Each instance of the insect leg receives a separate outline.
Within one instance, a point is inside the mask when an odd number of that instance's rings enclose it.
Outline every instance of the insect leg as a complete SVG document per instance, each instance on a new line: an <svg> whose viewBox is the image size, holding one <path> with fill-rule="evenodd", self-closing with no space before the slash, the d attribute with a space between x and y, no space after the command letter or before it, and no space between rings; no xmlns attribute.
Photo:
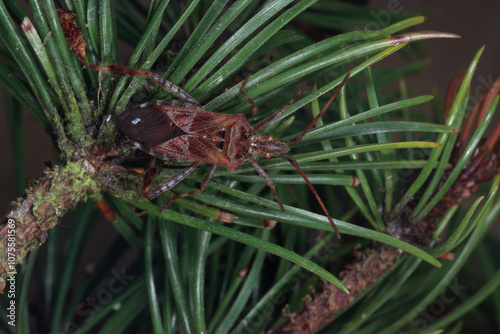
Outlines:
<svg viewBox="0 0 500 334"><path fill-rule="evenodd" d="M280 206L281 207L281 211L284 212L285 210L283 205L280 199L277 194L276 190L272 181L264 170L254 159L250 158L248 160L253 166L257 171L262 178L263 178L270 189L271 189L273 197Z"/></svg>
<svg viewBox="0 0 500 334"><path fill-rule="evenodd" d="M211 180L214 174L217 167L217 165L212 165L211 169L210 170L201 184L200 188L196 190L186 193L177 195L170 199L170 200L162 209L162 210L166 208L170 205L171 205L173 201L177 200L177 199L193 195L197 193L199 193L205 190L208 184Z"/></svg>
<svg viewBox="0 0 500 334"><path fill-rule="evenodd" d="M126 66L117 64L112 64L107 66L103 66L93 65L88 63L82 59L78 57L78 58L82 64L90 69L100 71L106 71L111 73L115 75L124 76L143 76L147 77L156 84L172 94L177 97L183 100L193 104L201 108L201 105L186 92L176 85L160 76L151 72L143 71Z"/></svg>
<svg viewBox="0 0 500 334"><path fill-rule="evenodd" d="M246 94L244 91L246 86L249 79L249 77L247 77L243 83L240 89L240 94L253 106L252 110L246 113L245 116L248 119L253 116L255 115L258 110L258 107L252 99L248 96Z"/></svg>
<svg viewBox="0 0 500 334"><path fill-rule="evenodd" d="M160 173L160 172L155 166L156 161L156 157L154 155L151 161L149 168L147 169L143 179L144 194L148 193L153 181Z"/></svg>
<svg viewBox="0 0 500 334"><path fill-rule="evenodd" d="M160 184L154 188L150 190L146 188L144 190L144 196L150 200L154 199L161 194L171 189L172 188L184 179L198 167L201 162L197 161L193 163L193 164L174 175L164 182Z"/></svg>

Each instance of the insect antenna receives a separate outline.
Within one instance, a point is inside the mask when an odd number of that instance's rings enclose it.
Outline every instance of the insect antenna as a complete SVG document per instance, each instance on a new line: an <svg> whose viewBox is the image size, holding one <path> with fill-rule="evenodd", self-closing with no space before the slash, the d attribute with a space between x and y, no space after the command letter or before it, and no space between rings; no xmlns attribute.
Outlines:
<svg viewBox="0 0 500 334"><path fill-rule="evenodd" d="M334 222L324 204L315 189L299 166L297 162L293 157L286 155L282 155L281 157L286 160L292 164L292 166L296 168L307 184L311 191L314 195L322 208L330 223L335 232L338 239L340 239L340 234Z"/></svg>
<svg viewBox="0 0 500 334"><path fill-rule="evenodd" d="M336 234L337 238L341 239L340 238L340 234L337 228L326 207L315 189L299 166L297 162L293 157L286 155L280 155L283 159L288 161L299 173L303 178L314 195L323 210ZM305 134L307 134L310 130L323 114L329 106L338 93L343 87L347 81L350 76L350 71L345 77L334 93L326 104L321 111L311 123L303 132L302 134L294 138L287 140L282 141L288 145L297 143L301 141ZM283 108L285 109L289 104L293 102L293 99ZM295 99L297 96L293 98Z"/></svg>
<svg viewBox="0 0 500 334"><path fill-rule="evenodd" d="M254 126L254 130L257 131L267 125L275 119L279 117L293 102L299 98L302 93L306 90L308 86L306 84L305 86L301 88L297 94L282 108L265 119L260 122L256 125Z"/></svg>
<svg viewBox="0 0 500 334"><path fill-rule="evenodd" d="M285 143L289 145L295 144L301 141L302 139L311 129L320 118L329 106L334 99L338 93L343 87L347 81L350 76L350 72L348 72L346 76L345 76L343 80L337 88L335 92L326 104L321 111L305 130L304 130L302 134L294 138L286 140L281 140Z"/></svg>

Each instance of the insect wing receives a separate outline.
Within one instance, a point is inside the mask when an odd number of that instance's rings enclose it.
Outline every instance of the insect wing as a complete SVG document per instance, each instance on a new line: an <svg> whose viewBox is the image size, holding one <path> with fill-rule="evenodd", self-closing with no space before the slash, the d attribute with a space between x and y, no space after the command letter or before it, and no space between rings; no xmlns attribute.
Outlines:
<svg viewBox="0 0 500 334"><path fill-rule="evenodd" d="M156 146L185 133L173 123L171 119L164 112L153 107L147 107L130 110L117 117L115 122L119 130L125 135L131 139L145 146Z"/></svg>
<svg viewBox="0 0 500 334"><path fill-rule="evenodd" d="M173 106L159 106L173 121L180 128L188 134L205 135L225 130L233 122L234 115L223 114L206 111L201 109Z"/></svg>
<svg viewBox="0 0 500 334"><path fill-rule="evenodd" d="M169 156L177 157L182 159L205 162L225 166L228 161L227 157L217 148L213 142L203 137L195 135L183 135L172 139L158 146L148 147L152 150L159 153Z"/></svg>

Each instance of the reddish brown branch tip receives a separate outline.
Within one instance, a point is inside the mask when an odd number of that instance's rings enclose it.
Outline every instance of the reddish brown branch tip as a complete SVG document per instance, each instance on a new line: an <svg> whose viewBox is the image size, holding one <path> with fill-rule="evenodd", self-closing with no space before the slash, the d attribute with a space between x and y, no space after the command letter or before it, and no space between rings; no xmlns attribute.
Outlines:
<svg viewBox="0 0 500 334"><path fill-rule="evenodd" d="M66 38L66 41L70 50L73 51L78 58L85 58L85 51L86 43L82 35L81 31L81 27L76 25L75 22L77 15L71 11L67 9L59 8L57 12L60 24L63 32Z"/></svg>

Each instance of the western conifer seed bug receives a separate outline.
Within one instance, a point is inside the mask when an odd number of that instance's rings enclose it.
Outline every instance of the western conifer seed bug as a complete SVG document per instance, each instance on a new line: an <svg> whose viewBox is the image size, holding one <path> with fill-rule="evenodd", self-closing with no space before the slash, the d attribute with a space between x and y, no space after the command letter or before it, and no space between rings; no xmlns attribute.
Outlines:
<svg viewBox="0 0 500 334"><path fill-rule="evenodd" d="M283 211L285 210L272 181L260 165L255 161L254 156L260 155L266 158L281 157L294 166L303 178L325 213L338 238L341 237L334 222L316 191L303 172L294 158L285 154L290 150L289 145L295 144L301 141L323 114L349 77L348 73L322 110L304 131L297 137L285 140L276 139L272 136L260 136L257 132L282 114L300 95L306 88L301 89L285 106L253 127L249 123L248 119L257 113L258 107L245 93L245 88L248 78L241 86L240 93L252 106L252 110L245 114L230 115L207 111L202 108L200 104L180 88L153 73L141 71L121 65L98 66L89 64L80 59L83 64L93 70L106 71L116 75L129 76L141 75L149 78L158 85L185 101L164 100L147 102L118 116L115 122L121 132L135 142L138 148L160 159L170 161L174 158L181 160L194 161L191 165L150 190L151 183L144 185L144 196L150 200L169 190L183 180L203 162L210 163L212 167L198 189L187 193L177 195L170 199L164 209L177 199L201 192L205 189L213 176L218 165L233 171L239 169L244 162L249 161L271 189L272 195Z"/></svg>

